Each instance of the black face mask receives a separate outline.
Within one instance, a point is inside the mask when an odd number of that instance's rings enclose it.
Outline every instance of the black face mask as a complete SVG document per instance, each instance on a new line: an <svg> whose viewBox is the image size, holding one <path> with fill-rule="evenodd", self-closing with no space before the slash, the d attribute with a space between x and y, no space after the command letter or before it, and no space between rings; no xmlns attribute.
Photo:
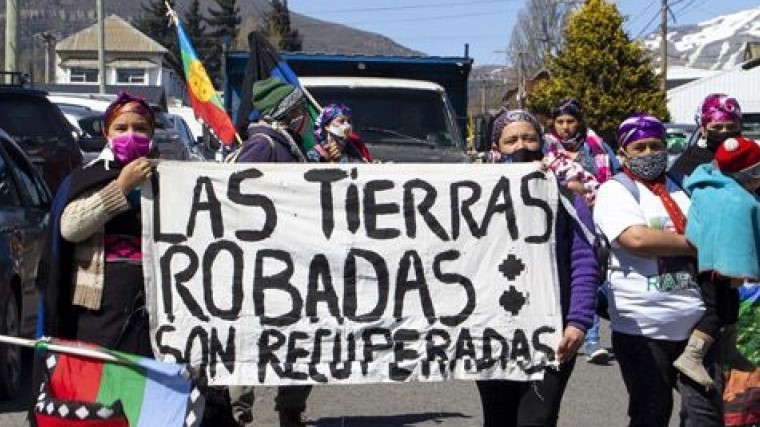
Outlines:
<svg viewBox="0 0 760 427"><path fill-rule="evenodd" d="M716 152L719 146L727 139L736 137L740 136L740 131L732 131L728 132L722 131L716 131L706 130L706 144L708 149L712 152Z"/></svg>
<svg viewBox="0 0 760 427"><path fill-rule="evenodd" d="M523 148L514 152L509 156L512 163L521 163L535 161L539 161L543 159L543 152L540 150L534 151Z"/></svg>

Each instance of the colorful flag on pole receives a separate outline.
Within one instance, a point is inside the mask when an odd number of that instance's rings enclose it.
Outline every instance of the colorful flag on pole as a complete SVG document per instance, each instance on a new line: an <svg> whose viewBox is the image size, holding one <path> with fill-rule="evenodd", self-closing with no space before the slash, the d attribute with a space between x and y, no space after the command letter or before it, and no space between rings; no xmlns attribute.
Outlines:
<svg viewBox="0 0 760 427"><path fill-rule="evenodd" d="M184 70L191 104L196 116L206 123L224 144L228 146L232 145L236 135L235 129L229 116L224 109L221 100L210 79L203 65L200 61L179 19L170 11L173 20L176 25Z"/></svg>
<svg viewBox="0 0 760 427"><path fill-rule="evenodd" d="M253 31L248 34L249 56L243 81L236 123L238 129L244 128L247 122L259 118L259 112L253 108L252 99L253 95L251 89L256 81L272 77L276 77L289 84L302 89L307 97L307 108L310 118L310 122L306 132L302 134L304 146L307 150L312 148L314 144L313 126L320 112L321 108L300 83L297 76L281 57L276 49L269 41L264 34L259 31Z"/></svg>
<svg viewBox="0 0 760 427"><path fill-rule="evenodd" d="M118 358L120 362L112 362L79 355L48 351L45 361L47 371L34 410L38 427L69 426L81 426L126 427L125 419L130 427L190 427L199 425L203 414L204 401L198 389L194 387L184 365L162 362L144 357L95 348L101 352Z"/></svg>

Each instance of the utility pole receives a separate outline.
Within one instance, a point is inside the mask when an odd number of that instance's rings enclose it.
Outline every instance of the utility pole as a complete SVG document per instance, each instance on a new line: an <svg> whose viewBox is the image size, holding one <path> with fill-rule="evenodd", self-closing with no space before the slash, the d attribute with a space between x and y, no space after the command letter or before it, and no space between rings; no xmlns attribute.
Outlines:
<svg viewBox="0 0 760 427"><path fill-rule="evenodd" d="M44 75L44 81L47 85L50 81L49 77L50 63L50 52L51 34L48 32L43 32L43 37L45 49L44 52L44 68L45 66Z"/></svg>
<svg viewBox="0 0 760 427"><path fill-rule="evenodd" d="M103 4L102 0L97 0L96 3L97 10L98 28L97 34L98 42L98 56L99 94L106 94L106 80L105 57L105 34L103 10Z"/></svg>
<svg viewBox="0 0 760 427"><path fill-rule="evenodd" d="M38 78L37 54L37 48L38 40L40 35L41 34L37 33L33 35L32 44L32 51L33 49L32 58L32 68L31 66L32 81L36 81Z"/></svg>
<svg viewBox="0 0 760 427"><path fill-rule="evenodd" d="M50 58L56 38L53 34L47 31L43 31L45 32L39 33L40 38L41 38L44 45L44 80L45 84L50 83Z"/></svg>
<svg viewBox="0 0 760 427"><path fill-rule="evenodd" d="M17 30L18 16L17 0L6 0L6 17L5 40L5 55L4 59L5 69L6 72L17 72L18 70L17 50L18 44L18 34ZM5 82L9 84L13 82L13 76L7 73Z"/></svg>
<svg viewBox="0 0 760 427"><path fill-rule="evenodd" d="M521 110L525 108L525 97L526 99L525 90L525 79L524 60L523 55L526 53L523 51L519 51L518 53L518 92L517 96L518 106Z"/></svg>
<svg viewBox="0 0 760 427"><path fill-rule="evenodd" d="M662 79L661 84L661 89L664 94L667 90L667 70L668 66L667 49L667 35L668 31L667 24L667 19L668 5L667 0L662 0L661 7L661 40L660 44L661 66L661 75Z"/></svg>
<svg viewBox="0 0 760 427"><path fill-rule="evenodd" d="M483 116L485 116L487 112L487 108L486 104L487 100L487 80L484 78L482 81L481 95L482 109L481 109Z"/></svg>
<svg viewBox="0 0 760 427"><path fill-rule="evenodd" d="M494 53L501 53L505 54L505 66L503 74L504 74L504 79L503 83L504 89L504 93L502 97L502 101L503 106L506 106L508 101L507 97L507 93L509 85L509 74L507 71L509 60L509 49L505 48L504 50L495 50Z"/></svg>

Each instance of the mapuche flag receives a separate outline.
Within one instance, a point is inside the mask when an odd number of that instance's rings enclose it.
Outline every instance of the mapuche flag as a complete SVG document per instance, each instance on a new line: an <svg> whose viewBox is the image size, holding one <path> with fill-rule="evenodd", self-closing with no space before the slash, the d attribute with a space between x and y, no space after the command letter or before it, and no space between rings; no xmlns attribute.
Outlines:
<svg viewBox="0 0 760 427"><path fill-rule="evenodd" d="M250 121L256 120L261 114L253 108L252 100L253 96L251 89L256 81L263 80L270 77L276 77L293 86L301 88L307 96L307 110L309 114L310 122L302 136L304 146L307 150L312 148L314 144L313 127L321 108L300 83L296 74L281 57L276 49L261 31L253 31L248 34L249 55L243 80L240 98L240 104L237 116L237 129L244 129Z"/></svg>
<svg viewBox="0 0 760 427"><path fill-rule="evenodd" d="M85 349L119 360L114 362L76 354L47 350L45 357L46 372L34 408L34 416L38 427L80 426L135 427L191 427L200 425L204 407L204 399L189 377L185 365L163 362L139 356L114 351L76 342L55 341L72 350Z"/></svg>
<svg viewBox="0 0 760 427"><path fill-rule="evenodd" d="M174 18L177 29L183 66L192 107L197 117L207 124L225 145L231 146L235 138L236 132L231 120L223 107L220 97L214 88L208 75L203 65L200 61L179 19Z"/></svg>

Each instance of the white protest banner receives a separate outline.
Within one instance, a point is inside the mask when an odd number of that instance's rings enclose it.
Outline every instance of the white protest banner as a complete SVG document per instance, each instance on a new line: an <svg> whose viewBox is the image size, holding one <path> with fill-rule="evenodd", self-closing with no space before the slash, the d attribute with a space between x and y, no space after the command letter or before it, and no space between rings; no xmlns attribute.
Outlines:
<svg viewBox="0 0 760 427"><path fill-rule="evenodd" d="M161 161L150 187L143 190L143 252L154 349L168 360L182 360L205 371L212 385L398 382L497 378L528 381L542 378L545 366L556 362L555 352L562 331L554 232L558 193L554 175L537 170L536 165L414 164L227 164Z"/></svg>

